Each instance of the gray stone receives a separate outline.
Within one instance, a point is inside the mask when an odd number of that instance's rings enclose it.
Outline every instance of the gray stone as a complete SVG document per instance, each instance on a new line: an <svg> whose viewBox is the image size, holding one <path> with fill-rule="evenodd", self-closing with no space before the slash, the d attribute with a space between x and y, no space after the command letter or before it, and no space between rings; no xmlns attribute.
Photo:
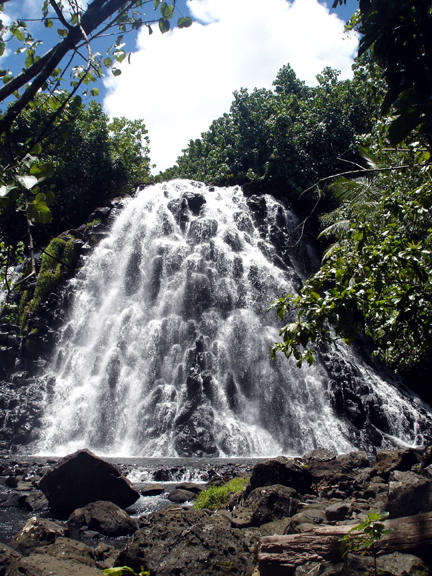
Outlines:
<svg viewBox="0 0 432 576"><path fill-rule="evenodd" d="M379 576L430 576L431 572L425 563L419 558L413 555L396 552L391 554L380 556L377 559L377 568Z"/></svg>
<svg viewBox="0 0 432 576"><path fill-rule="evenodd" d="M325 509L325 514L328 521L341 521L346 519L350 512L350 505L345 502L339 502L341 503L336 503L329 506Z"/></svg>
<svg viewBox="0 0 432 576"><path fill-rule="evenodd" d="M22 559L17 563L17 572L13 575L18 574L21 576L102 576L102 572L95 567L88 566L84 564L65 559L56 558L48 554L34 554Z"/></svg>
<svg viewBox="0 0 432 576"><path fill-rule="evenodd" d="M195 493L187 490L177 489L175 489L169 493L167 497L171 502L178 503L184 503L189 501L195 499L196 495Z"/></svg>
<svg viewBox="0 0 432 576"><path fill-rule="evenodd" d="M413 515L422 512L427 512L432 510L432 480L411 472L393 471L391 477L386 508L391 518Z"/></svg>
<svg viewBox="0 0 432 576"><path fill-rule="evenodd" d="M140 491L142 496L146 497L159 495L165 492L165 488L160 484L149 484L141 487Z"/></svg>
<svg viewBox="0 0 432 576"><path fill-rule="evenodd" d="M67 527L63 524L45 519L33 517L28 520L24 526L12 540L11 542L11 546L23 554L28 554L36 548L54 543L56 538L66 536L68 533Z"/></svg>
<svg viewBox="0 0 432 576"><path fill-rule="evenodd" d="M130 515L114 503L106 501L97 501L87 504L86 506L76 509L69 517L67 521L70 532L74 535L78 535L81 530L91 530L109 536L118 536L132 534L137 528L136 521L129 516Z"/></svg>
<svg viewBox="0 0 432 576"><path fill-rule="evenodd" d="M15 568L18 562L21 558L21 555L17 551L10 547L5 544L0 543L0 576L13 576L16 572Z"/></svg>

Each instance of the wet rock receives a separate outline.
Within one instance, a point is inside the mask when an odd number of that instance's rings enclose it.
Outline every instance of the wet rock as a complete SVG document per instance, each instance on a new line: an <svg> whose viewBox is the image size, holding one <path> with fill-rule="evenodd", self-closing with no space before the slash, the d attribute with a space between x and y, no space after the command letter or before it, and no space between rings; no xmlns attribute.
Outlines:
<svg viewBox="0 0 432 576"><path fill-rule="evenodd" d="M188 192L184 194L185 199L186 197L187 204L190 210L194 215L198 215L200 211L202 206L206 203L206 201L203 195L199 193Z"/></svg>
<svg viewBox="0 0 432 576"><path fill-rule="evenodd" d="M57 514L67 516L77 508L98 500L107 500L114 503L123 508L130 506L139 498L139 494L115 466L97 457L88 450L81 450L60 460L52 469L44 475L39 484L40 488L48 499L51 509Z"/></svg>
<svg viewBox="0 0 432 576"><path fill-rule="evenodd" d="M218 228L218 224L216 220L208 218L199 218L199 219L192 221L189 228L188 237L193 240L193 242L197 244L203 242L205 242L215 236Z"/></svg>
<svg viewBox="0 0 432 576"><path fill-rule="evenodd" d="M274 459L259 463L253 468L250 480L250 491L258 487L279 484L290 487L301 493L306 493L309 489L312 482L312 478L307 468L303 465L295 460L284 457L279 457Z"/></svg>
<svg viewBox="0 0 432 576"><path fill-rule="evenodd" d="M146 524L134 534L116 561L116 565L127 565L138 571L142 565L154 576L204 576L220 576L224 574L234 574L238 576L251 576L255 563L253 550L258 538L258 532L251 530L240 530L232 528L228 517L221 513L216 513L203 510L186 510L170 508L153 514L143 520Z"/></svg>
<svg viewBox="0 0 432 576"><path fill-rule="evenodd" d="M171 502L178 503L184 503L189 501L195 499L196 495L195 493L187 490L181 489L175 489L169 493L167 497Z"/></svg>
<svg viewBox="0 0 432 576"><path fill-rule="evenodd" d="M142 496L146 497L155 496L159 495L165 492L165 488L160 484L149 484L142 487L141 487L140 491Z"/></svg>
<svg viewBox="0 0 432 576"><path fill-rule="evenodd" d="M12 540L11 542L11 546L23 554L28 554L38 547L54 543L57 537L67 536L68 532L67 525L41 518L31 517L24 526Z"/></svg>
<svg viewBox="0 0 432 576"><path fill-rule="evenodd" d="M183 483L176 484L175 488L178 489L186 490L195 494L196 495L203 491L205 487L201 484L199 484L191 482L181 482Z"/></svg>
<svg viewBox="0 0 432 576"><path fill-rule="evenodd" d="M80 531L87 530L95 531L108 536L119 536L131 534L136 530L137 526L136 521L129 516L123 509L111 502L105 501L98 501L87 504L86 506L76 509L68 518L67 522L71 535L79 535Z"/></svg>

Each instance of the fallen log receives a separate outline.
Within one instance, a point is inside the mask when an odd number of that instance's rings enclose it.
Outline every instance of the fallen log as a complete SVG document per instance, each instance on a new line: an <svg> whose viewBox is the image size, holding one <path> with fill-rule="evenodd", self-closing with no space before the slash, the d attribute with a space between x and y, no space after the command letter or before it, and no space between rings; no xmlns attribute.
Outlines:
<svg viewBox="0 0 432 576"><path fill-rule="evenodd" d="M296 568L308 562L342 561L342 538L354 527L347 525L332 526L326 525L307 532L296 534L267 536L261 538L258 559L260 576L288 576L294 573ZM410 553L429 559L432 555L432 512L383 521L387 531L374 545L374 550L377 555L388 554L396 551Z"/></svg>

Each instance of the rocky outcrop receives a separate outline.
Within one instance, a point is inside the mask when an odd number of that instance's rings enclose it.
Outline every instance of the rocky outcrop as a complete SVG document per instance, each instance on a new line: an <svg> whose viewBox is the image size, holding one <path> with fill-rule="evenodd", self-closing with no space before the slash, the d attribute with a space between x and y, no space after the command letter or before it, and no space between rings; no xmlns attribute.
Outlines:
<svg viewBox="0 0 432 576"><path fill-rule="evenodd" d="M223 512L212 512L204 510L185 510L175 507L161 511L141 520L142 527L134 534L117 560L116 565L128 565L138 571L142 565L154 576L203 576L219 576L223 574L235 574L239 576L251 575L255 566L254 549L258 542L259 534L256 530L243 530L232 528L229 516Z"/></svg>
<svg viewBox="0 0 432 576"><path fill-rule="evenodd" d="M190 509L168 503L165 509L132 519L122 510L110 502L94 502L74 510L67 523L32 517L11 541L12 547L0 546L0 574L37 576L81 574L95 576L108 567L126 565L139 572L142 567L154 576L218 576L225 574L252 576L258 565L260 576L361 576L375 573L375 566L381 576L430 576L432 564L431 458L432 449L386 451L373 458L359 452L338 456L326 450L313 451L302 458L277 458L256 464L252 471L249 485L244 492L231 495L225 508L217 510ZM26 489L22 494L30 495L37 490L29 480L30 472L25 465L0 465L11 503L20 486ZM386 529L367 542L365 529L377 523ZM222 465L218 475L216 463L212 467L214 477L238 473L233 466ZM189 489L188 496L193 498L201 487L191 483L178 484L180 490ZM133 531L130 538L115 535ZM122 548L116 551L106 540ZM119 527L124 522L128 529L123 532Z"/></svg>
<svg viewBox="0 0 432 576"><path fill-rule="evenodd" d="M41 369L47 362L56 338L57 330L67 314L72 293L67 281L78 272L84 261L85 256L99 240L105 237L113 215L120 206L120 201L115 199L107 206L96 209L89 217L89 222L73 230L67 230L54 240L71 246L67 263L63 258L52 263L61 265L59 273L54 275L56 279L38 304L28 307L40 279L30 277L8 296L4 314L0 319L0 451L6 452L35 440L42 413L43 385L37 377ZM39 254L38 265L40 264L41 254ZM48 390L51 383L47 381ZM26 305L29 309L25 313Z"/></svg>
<svg viewBox="0 0 432 576"><path fill-rule="evenodd" d="M107 500L114 503L123 508L130 506L139 498L139 494L115 466L97 457L88 450L81 450L62 459L48 472L41 479L39 485L46 497L53 512L61 516L66 516L70 514L77 508L98 500Z"/></svg>

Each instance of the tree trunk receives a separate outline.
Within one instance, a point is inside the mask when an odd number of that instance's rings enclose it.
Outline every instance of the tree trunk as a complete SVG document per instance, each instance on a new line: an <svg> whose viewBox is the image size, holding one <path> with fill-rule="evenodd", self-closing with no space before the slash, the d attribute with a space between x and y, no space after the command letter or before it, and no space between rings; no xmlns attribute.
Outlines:
<svg viewBox="0 0 432 576"><path fill-rule="evenodd" d="M308 532L297 534L268 536L261 538L260 549L258 557L260 576L287 576L293 574L297 567L308 562L341 561L341 540L353 526L323 526ZM432 553L432 512L390 520L382 522L389 531L373 545L377 555L388 554L396 551L416 554L423 557L430 557Z"/></svg>

